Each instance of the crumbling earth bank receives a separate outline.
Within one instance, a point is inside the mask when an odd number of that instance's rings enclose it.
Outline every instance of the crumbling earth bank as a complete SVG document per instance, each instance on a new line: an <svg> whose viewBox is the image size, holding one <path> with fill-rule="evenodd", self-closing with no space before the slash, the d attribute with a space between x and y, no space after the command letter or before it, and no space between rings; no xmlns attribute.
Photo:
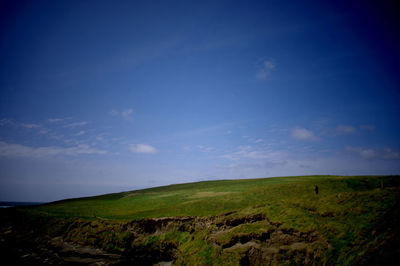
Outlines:
<svg viewBox="0 0 400 266"><path fill-rule="evenodd" d="M291 229L285 229L278 223L273 223L263 214L238 217L233 213L205 218L197 217L170 217L147 219L125 222L116 222L101 220L86 221L77 219L61 220L54 221L54 218L25 220L18 216L23 214L15 212L8 214L9 218L1 220L0 241L2 257L15 263L29 265L163 265L185 265L192 264L194 260L199 264L209 264L211 261L203 261L200 252L189 252L197 249L197 245L207 245L212 251L209 260L217 260L227 257L229 261L222 259L222 263L241 265L272 265L279 264L285 261L298 264L320 264L320 254L329 247L327 241L317 232L301 232ZM249 231L245 228L254 228Z"/></svg>

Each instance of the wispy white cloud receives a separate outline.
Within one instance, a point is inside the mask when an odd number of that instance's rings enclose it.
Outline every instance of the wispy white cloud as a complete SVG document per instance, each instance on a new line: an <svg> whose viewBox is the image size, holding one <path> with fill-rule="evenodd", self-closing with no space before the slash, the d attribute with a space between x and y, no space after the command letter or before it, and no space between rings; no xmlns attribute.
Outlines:
<svg viewBox="0 0 400 266"><path fill-rule="evenodd" d="M95 139L98 141L103 143L107 143L111 140L110 138L110 134L106 133L101 133L97 135L96 134Z"/></svg>
<svg viewBox="0 0 400 266"><path fill-rule="evenodd" d="M256 74L256 78L260 80L265 80L276 67L276 65L273 61L267 60L266 59L263 63L262 67L260 68Z"/></svg>
<svg viewBox="0 0 400 266"><path fill-rule="evenodd" d="M214 150L215 150L215 148L210 146L200 145L198 145L196 146L199 151L204 152L210 152Z"/></svg>
<svg viewBox="0 0 400 266"><path fill-rule="evenodd" d="M207 153L217 150L213 147L208 145L195 145L191 146L188 145L184 146L183 145L183 150L188 151Z"/></svg>
<svg viewBox="0 0 400 266"><path fill-rule="evenodd" d="M76 156L86 154L106 154L107 151L94 148L84 144L79 145L72 147L46 146L48 147L32 147L24 145L18 144L9 143L0 141L0 156L5 157L23 157L36 158L52 156L60 155L71 156Z"/></svg>
<svg viewBox="0 0 400 266"><path fill-rule="evenodd" d="M35 128L40 128L41 126L37 124L29 124L21 123L21 126L26 128L35 129L33 128L37 129Z"/></svg>
<svg viewBox="0 0 400 266"><path fill-rule="evenodd" d="M286 155L284 152L275 150L267 149L256 149L251 146L247 145L243 145L238 147L236 151L220 156L223 158L234 160L250 159L257 160L262 160L276 163L281 162L285 160Z"/></svg>
<svg viewBox="0 0 400 266"><path fill-rule="evenodd" d="M262 177L269 176L270 171L282 171L287 169L286 167L289 161L290 163L289 154L285 151L266 148L257 148L247 145L243 146L240 146L233 152L221 156L221 157L229 160L227 165L224 163L217 166L222 171L217 175L220 177L237 178Z"/></svg>
<svg viewBox="0 0 400 266"><path fill-rule="evenodd" d="M51 123L56 123L61 122L66 120L71 119L71 117L68 117L64 118L50 118L46 120Z"/></svg>
<svg viewBox="0 0 400 266"><path fill-rule="evenodd" d="M5 118L1 119L0 120L0 126L13 125L15 125L15 122L9 119Z"/></svg>
<svg viewBox="0 0 400 266"><path fill-rule="evenodd" d="M111 114L109 115L115 116L119 115L119 112L117 110L113 109L109 112Z"/></svg>
<svg viewBox="0 0 400 266"><path fill-rule="evenodd" d="M340 125L336 127L335 132L338 135L343 135L352 134L356 132L357 130L354 126L346 125Z"/></svg>
<svg viewBox="0 0 400 266"><path fill-rule="evenodd" d="M39 130L40 135L41 134L45 135L50 131L48 129L42 128Z"/></svg>
<svg viewBox="0 0 400 266"><path fill-rule="evenodd" d="M371 131L375 130L375 126L371 125L362 125L358 126L354 125L345 125L341 124L334 128L333 127L329 128L328 127L320 134L322 135L330 137L334 137L346 135L351 135L357 133L358 130L365 131Z"/></svg>
<svg viewBox="0 0 400 266"><path fill-rule="evenodd" d="M86 132L84 130L80 130L79 132L73 135L74 136L80 136L85 134Z"/></svg>
<svg viewBox="0 0 400 266"><path fill-rule="evenodd" d="M359 126L360 130L370 131L374 131L376 127L373 125L361 125Z"/></svg>
<svg viewBox="0 0 400 266"><path fill-rule="evenodd" d="M355 154L359 156L364 159L370 160L371 159L392 160L400 160L400 152L396 151L391 148L375 149L363 147L354 147L348 146L347 148L346 146L346 151L350 153Z"/></svg>
<svg viewBox="0 0 400 266"><path fill-rule="evenodd" d="M153 154L158 152L158 150L154 147L150 145L146 144L130 144L129 147L130 151L136 153L140 153Z"/></svg>
<svg viewBox="0 0 400 266"><path fill-rule="evenodd" d="M89 123L85 121L81 121L83 122L76 122L68 124L63 126L65 128L74 128L84 126Z"/></svg>
<svg viewBox="0 0 400 266"><path fill-rule="evenodd" d="M64 119L58 118L49 118L47 121L51 123L56 123L61 121Z"/></svg>
<svg viewBox="0 0 400 266"><path fill-rule="evenodd" d="M294 139L308 141L313 141L318 140L318 139L312 131L301 127L296 127L298 128L293 129L291 133L291 135Z"/></svg>
<svg viewBox="0 0 400 266"><path fill-rule="evenodd" d="M384 159L393 160L400 160L400 152L398 151L396 151L391 148L384 148L383 151L383 157Z"/></svg>
<svg viewBox="0 0 400 266"><path fill-rule="evenodd" d="M15 121L11 119L3 118L4 119L0 119L0 126L7 126L20 127L32 129L37 129L41 128L41 125L33 123L21 123L17 121Z"/></svg>
<svg viewBox="0 0 400 266"><path fill-rule="evenodd" d="M129 108L121 111L120 111L113 109L109 112L111 114L109 115L115 116L119 116L127 120L131 120L131 117L133 113L133 109Z"/></svg>
<svg viewBox="0 0 400 266"><path fill-rule="evenodd" d="M39 133L44 135L48 133L50 130L42 125L41 124L31 123L23 123L9 119L1 119L0 122L0 126L10 126L16 128L21 128L31 130L29 129L35 130Z"/></svg>
<svg viewBox="0 0 400 266"><path fill-rule="evenodd" d="M39 124L31 123L22 123L18 122L8 119L1 119L0 122L0 126L11 126L16 128L20 128L36 130L38 133L43 134L43 135L48 133L49 131L50 130L46 128Z"/></svg>
<svg viewBox="0 0 400 266"><path fill-rule="evenodd" d="M53 134L48 136L50 137L48 138L56 140L63 140L63 138L65 143L65 138L64 140L65 135L60 134L62 135Z"/></svg>
<svg viewBox="0 0 400 266"><path fill-rule="evenodd" d="M368 148L356 147L346 147L346 150L347 152L356 154L365 159L371 159L376 157L376 152L372 149Z"/></svg>
<svg viewBox="0 0 400 266"><path fill-rule="evenodd" d="M121 116L126 119L130 118L130 117L133 112L133 110L131 109L127 109L121 112Z"/></svg>
<svg viewBox="0 0 400 266"><path fill-rule="evenodd" d="M243 161L245 160L231 161L227 164L220 164L216 166L219 168L218 178L238 178L282 176L305 175L321 175L325 174L332 175L353 175L374 174L378 175L387 174L394 174L398 173L400 168L397 160L367 160L360 157L332 156L314 156L309 154L305 154L301 156L296 156L290 155L274 162L265 160Z"/></svg>

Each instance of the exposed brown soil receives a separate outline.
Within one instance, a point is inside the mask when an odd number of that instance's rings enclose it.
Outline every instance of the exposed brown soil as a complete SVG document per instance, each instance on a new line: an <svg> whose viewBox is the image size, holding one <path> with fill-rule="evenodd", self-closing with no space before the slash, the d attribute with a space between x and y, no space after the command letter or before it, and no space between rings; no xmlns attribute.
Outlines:
<svg viewBox="0 0 400 266"><path fill-rule="evenodd" d="M39 265L122 265L128 264L153 265L171 265L177 258L177 247L174 243L166 242L156 246L144 245L144 241L147 237L159 235L172 231L181 231L193 234L205 229L211 229L207 240L222 248L222 252L232 252L240 248L243 256L240 262L243 265L272 265L276 260L289 254L293 258L299 257L299 262L304 263L315 260L312 250L307 248L314 243L321 243L327 248L328 244L318 232L301 232L281 228L280 224L270 222L265 215L259 214L242 217L237 217L232 213L205 218L195 217L169 217L139 220L123 223L115 223L107 221L89 221L73 220L62 224L53 222L53 226L57 226L59 230L46 230L46 226L52 226L51 222L35 221L25 221L19 212L8 210L6 218L1 220L0 235L0 249L5 260L12 260L12 264ZM98 246L103 242L101 230L118 231L128 232L127 244L122 243L119 251L106 251ZM265 231L258 233L234 235L229 241L223 243L218 240L218 234L230 231L241 225L255 223L262 222L269 224ZM69 241L71 234L75 236L81 234L79 243ZM90 234L81 229L91 229L96 233ZM98 229L100 222L103 229Z"/></svg>

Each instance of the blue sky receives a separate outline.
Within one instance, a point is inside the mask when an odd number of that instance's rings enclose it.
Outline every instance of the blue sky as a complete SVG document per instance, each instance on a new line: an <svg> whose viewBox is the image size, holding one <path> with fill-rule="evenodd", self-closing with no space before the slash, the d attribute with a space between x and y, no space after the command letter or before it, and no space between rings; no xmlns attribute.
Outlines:
<svg viewBox="0 0 400 266"><path fill-rule="evenodd" d="M115 192L169 184L205 180L317 174L359 175L400 173L400 95L398 70L400 61L398 17L390 1L385 4L351 1L342 4L337 1L48 1L1 1L0 13L0 200L29 201L45 201Z"/></svg>

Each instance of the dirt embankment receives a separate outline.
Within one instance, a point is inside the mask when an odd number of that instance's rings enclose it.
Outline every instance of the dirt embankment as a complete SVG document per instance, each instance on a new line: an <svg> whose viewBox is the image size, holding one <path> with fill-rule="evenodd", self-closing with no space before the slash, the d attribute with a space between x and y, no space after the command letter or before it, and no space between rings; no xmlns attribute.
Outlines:
<svg viewBox="0 0 400 266"><path fill-rule="evenodd" d="M123 222L70 220L38 219L28 218L16 210L8 210L6 214L1 221L0 236L0 246L3 260L11 260L14 264L39 265L124 265L133 263L143 265L168 265L185 261L179 249L180 242L172 239L150 240L172 232L184 232L193 239L198 232L207 230L206 241L219 249L221 253L228 254L241 251L240 265L263 265L274 264L279 259L287 255L301 263L311 263L319 258L311 246L316 243L325 247L329 246L326 240L317 232L310 232L304 233L281 228L280 224L270 222L266 216L261 214L236 218L234 213L205 218L193 217L170 217L138 220L129 222ZM235 233L239 227L256 225L260 223L265 224L265 229L247 233L243 232Z"/></svg>

